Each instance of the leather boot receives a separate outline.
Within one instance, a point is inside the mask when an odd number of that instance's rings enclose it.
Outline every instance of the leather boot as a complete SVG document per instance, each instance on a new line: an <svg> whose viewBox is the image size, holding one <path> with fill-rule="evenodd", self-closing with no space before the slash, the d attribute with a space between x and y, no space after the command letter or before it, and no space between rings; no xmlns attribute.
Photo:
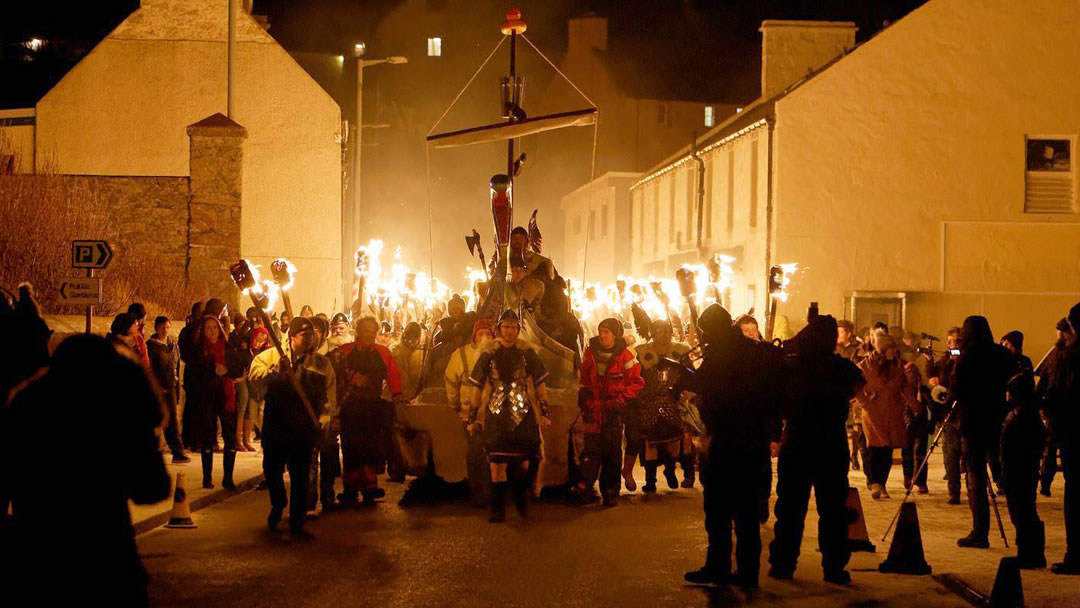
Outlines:
<svg viewBox="0 0 1080 608"><path fill-rule="evenodd" d="M236 451L230 450L226 450L223 454L223 478L222 487L228 490L235 490L236 488L233 478L233 474L236 458Z"/></svg>
<svg viewBox="0 0 1080 608"><path fill-rule="evenodd" d="M212 480L213 460L213 452L201 452L201 459L203 478L203 482L202 484L204 489L213 489L214 487Z"/></svg>
<svg viewBox="0 0 1080 608"><path fill-rule="evenodd" d="M1025 545L1021 545L1017 542L1018 558L1018 564L1020 568L1027 569L1040 569L1046 567L1045 550L1045 524L1041 521L1037 524L1032 525L1032 529L1030 534L1030 538L1026 540Z"/></svg>
<svg viewBox="0 0 1080 608"><path fill-rule="evenodd" d="M505 521L505 499L507 488L507 481L493 482L491 488L491 513L489 518L489 522L496 523Z"/></svg>
<svg viewBox="0 0 1080 608"><path fill-rule="evenodd" d="M689 455L690 456L685 456L680 459L680 464L683 470L683 480L680 487L686 489L694 487L696 475L695 474L695 456Z"/></svg>
<svg viewBox="0 0 1080 608"><path fill-rule="evenodd" d="M524 518L527 514L527 479L523 478L526 474L523 472L513 476L508 483L510 492L519 515Z"/></svg>

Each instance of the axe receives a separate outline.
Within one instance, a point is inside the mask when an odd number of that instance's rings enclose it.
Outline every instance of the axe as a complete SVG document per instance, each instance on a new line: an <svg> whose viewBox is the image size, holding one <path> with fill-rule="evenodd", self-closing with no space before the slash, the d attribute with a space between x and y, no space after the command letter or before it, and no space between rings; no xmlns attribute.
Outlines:
<svg viewBox="0 0 1080 608"><path fill-rule="evenodd" d="M466 235L465 240L471 255L479 255L479 258L486 277L490 280L490 276L488 274L487 264L481 243L481 238L477 231L473 228L472 235Z"/></svg>

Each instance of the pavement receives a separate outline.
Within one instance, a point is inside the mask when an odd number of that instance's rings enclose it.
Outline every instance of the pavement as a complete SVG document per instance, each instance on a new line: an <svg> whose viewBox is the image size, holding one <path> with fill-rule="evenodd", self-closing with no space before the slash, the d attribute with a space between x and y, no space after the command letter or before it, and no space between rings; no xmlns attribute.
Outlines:
<svg viewBox="0 0 1080 608"><path fill-rule="evenodd" d="M926 556L935 576L881 574L876 570L890 546L880 538L904 496L899 466L894 467L888 487L893 499L872 501L861 472L851 472L851 485L859 488L875 553L855 553L849 566L854 582L848 589L823 582L816 547L816 517L812 499L800 565L792 582L767 578L767 548L764 552L760 590L691 586L682 581L682 573L701 566L705 550L700 486L692 490L663 490L652 496L624 493L618 508L579 507L548 500L533 504L526 520L509 508L506 524L487 524L485 509L471 508L465 500L447 500L436 504L398 505L406 486L382 481L389 494L379 505L325 514L305 525L315 539L293 538L287 533L270 533L265 526L269 498L261 491L204 494L227 499L195 511L196 530L156 529L138 536L139 549L151 577L150 592L154 606L319 606L343 604L390 606L608 606L647 605L708 606L971 606L942 582L961 581L988 597L1000 558L1015 554L992 535L990 549L959 549L954 541L968 532L971 518L966 505L947 506L940 456L935 455L929 472L931 495L916 496ZM1056 576L1045 570L1022 572L1026 606L1064 608L1080 605L1080 578ZM1058 561L1063 554L1062 479L1056 479L1053 498L1039 497L1040 514L1047 523L1047 560ZM236 472L252 465L260 457L241 453ZM761 529L764 546L772 537L772 519ZM1013 532L1002 500L1004 524L1012 546ZM198 463L182 467L198 482ZM202 491L189 484L197 502ZM644 472L639 468L636 477L641 485Z"/></svg>
<svg viewBox="0 0 1080 608"><path fill-rule="evenodd" d="M223 476L222 453L215 453L213 471L214 489L204 489L202 485L202 475L200 455L196 453L189 453L190 462L182 464L172 464L172 456L167 452L163 455L172 481L169 497L163 501L149 505L137 505L129 502L129 509L136 534L140 534L163 525L169 520L173 506L173 497L178 473L183 476L183 482L189 501L189 508L194 512L232 497L256 487L263 478L261 451L256 453L246 452L238 452L233 477L237 489L233 491L223 489L221 483ZM259 444L255 441L254 445L258 450Z"/></svg>

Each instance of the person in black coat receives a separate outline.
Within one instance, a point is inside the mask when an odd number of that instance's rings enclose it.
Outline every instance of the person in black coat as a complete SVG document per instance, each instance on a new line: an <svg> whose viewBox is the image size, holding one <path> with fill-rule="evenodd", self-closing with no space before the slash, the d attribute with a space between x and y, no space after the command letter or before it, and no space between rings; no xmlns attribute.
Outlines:
<svg viewBox="0 0 1080 608"><path fill-rule="evenodd" d="M961 352L954 372L953 395L957 402L964 460L967 476L967 496L973 522L971 533L957 541L959 547L987 548L990 523L987 470L989 465L993 477L998 477L1000 471L998 454L1002 424L1006 409L1006 384L1018 369L1015 357L1007 349L995 343L988 321L983 316L968 316L962 325L960 343Z"/></svg>
<svg viewBox="0 0 1080 608"><path fill-rule="evenodd" d="M1017 557L1021 568L1042 568L1046 566L1045 553L1045 528L1038 515L1036 501L1039 473L1039 465L1046 438L1046 430L1040 418L1037 403L1034 397L1034 378L1031 369L1023 369L1009 380L1007 391L1009 409L1003 424L1000 445L1002 476L1008 512L1016 533Z"/></svg>
<svg viewBox="0 0 1080 608"><path fill-rule="evenodd" d="M0 431L0 478L12 500L12 524L0 530L0 565L8 604L61 605L86 603L88 597L106 606L147 606L147 576L137 552L128 503L153 504L169 496L170 479L158 447L157 431L165 417L158 395L144 369L101 337L81 334L66 339L57 349L47 372L14 394ZM92 450L101 466L91 475L79 472L70 455ZM42 449L41 436L46 430L50 439L67 449Z"/></svg>
<svg viewBox="0 0 1080 608"><path fill-rule="evenodd" d="M701 400L700 413L708 435L709 448L706 459L704 486L705 529L708 535L708 550L703 568L684 574L688 582L699 584L725 584L733 582L745 587L756 587L758 583L761 547L759 525L762 506L760 499L767 478L761 473L770 460L770 441L779 421L778 373L781 363L779 352L773 346L751 341L733 327L730 314L715 302L702 312L698 325L706 345L701 365L690 384ZM731 570L732 528L736 536L735 553L737 572L733 575Z"/></svg>
<svg viewBox="0 0 1080 608"><path fill-rule="evenodd" d="M787 361L784 372L787 395L785 413L786 424L778 461L775 537L770 544L770 576L779 579L793 579L801 546L811 487L814 491L819 519L818 535L825 581L845 585L850 583L850 575L845 569L851 553L847 546L847 513L845 505L848 489L848 465L850 456L847 442L846 423L850 401L865 383L862 373L853 362L834 352L837 338L837 324L832 316L818 316L794 339L796 354Z"/></svg>
<svg viewBox="0 0 1080 608"><path fill-rule="evenodd" d="M1052 565L1052 571L1057 574L1080 575L1080 507L1080 342L1077 337L1080 332L1080 304L1076 304L1069 312L1068 319L1071 328L1068 346L1060 370L1062 386L1061 398L1054 413L1054 431L1060 444L1065 482L1064 493L1064 514L1066 549L1063 561Z"/></svg>

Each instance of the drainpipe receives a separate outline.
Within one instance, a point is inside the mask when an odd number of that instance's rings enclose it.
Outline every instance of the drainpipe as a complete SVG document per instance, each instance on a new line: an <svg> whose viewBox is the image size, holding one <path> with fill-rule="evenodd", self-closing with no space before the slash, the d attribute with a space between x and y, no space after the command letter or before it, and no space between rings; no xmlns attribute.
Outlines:
<svg viewBox="0 0 1080 608"><path fill-rule="evenodd" d="M766 237L764 273L764 285L768 286L773 254L774 199L773 177L774 169L774 136L775 116L770 116L766 118L767 124L767 187L766 210ZM766 295L766 306L768 303L768 295Z"/></svg>
<svg viewBox="0 0 1080 608"><path fill-rule="evenodd" d="M239 0L228 0L228 26L227 49L227 98L226 115L231 119L235 120L234 89L235 89L234 70L236 51L236 26L238 19L238 10Z"/></svg>
<svg viewBox="0 0 1080 608"><path fill-rule="evenodd" d="M697 207L697 235L696 244L699 254L699 259L705 259L705 254L703 247L703 212L705 188L705 163L698 153L696 131L692 134L691 151L691 155L697 164L698 168L697 177L697 189L695 198Z"/></svg>

